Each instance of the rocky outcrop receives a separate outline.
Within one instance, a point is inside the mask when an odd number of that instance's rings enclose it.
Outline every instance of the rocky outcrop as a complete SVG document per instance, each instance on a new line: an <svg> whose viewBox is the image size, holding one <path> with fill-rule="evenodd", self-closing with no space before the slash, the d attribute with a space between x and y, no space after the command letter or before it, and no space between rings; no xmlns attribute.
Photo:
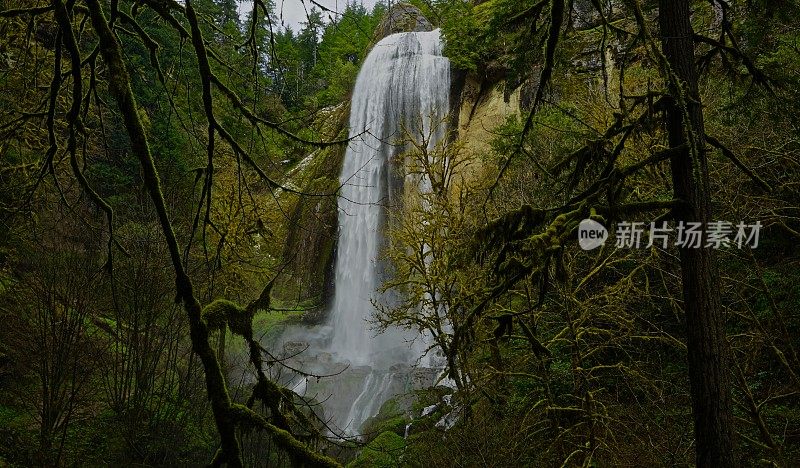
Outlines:
<svg viewBox="0 0 800 468"><path fill-rule="evenodd" d="M334 145L315 150L300 162L287 176L287 184L301 190L305 195L286 193L281 194L283 206L288 217L283 259L288 265L279 278L273 292L273 297L286 304L296 304L308 309L304 317L311 322L321 321L320 313L331 291L331 272L338 225L338 215L336 197L332 195L324 196L318 195L335 193L339 184L339 175L346 145ZM347 137L347 119L349 111L349 101L320 112L320 120L317 124L329 138L339 140Z"/></svg>
<svg viewBox="0 0 800 468"><path fill-rule="evenodd" d="M458 137L464 144L465 149L478 156L483 155L491 151L490 141L496 136L493 132L495 127L505 122L507 118L513 115L519 115L522 104L521 94L522 88L518 88L509 94L506 94L504 83L493 83L479 79L475 74L471 73L463 78L463 83L460 88L458 98L454 100L456 105L451 107L451 112L453 116L452 122L457 125Z"/></svg>
<svg viewBox="0 0 800 468"><path fill-rule="evenodd" d="M405 3L398 3L390 8L378 27L376 31L376 42L389 35L401 32L423 32L433 30L433 26L423 14L420 9L412 5Z"/></svg>

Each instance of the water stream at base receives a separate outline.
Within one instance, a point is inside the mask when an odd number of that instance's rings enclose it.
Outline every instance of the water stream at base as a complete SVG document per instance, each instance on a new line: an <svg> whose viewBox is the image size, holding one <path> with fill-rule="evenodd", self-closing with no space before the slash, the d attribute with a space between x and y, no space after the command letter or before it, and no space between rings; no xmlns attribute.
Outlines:
<svg viewBox="0 0 800 468"><path fill-rule="evenodd" d="M282 339L286 355L292 355L291 364L305 371L320 374L341 373L325 379L294 377L291 384L297 392L322 403L324 416L335 429L347 435L357 434L363 422L378 413L382 403L395 395L431 385L442 369L422 354L428 347L425 337L413 332L391 328L379 334L369 325L374 311L372 300L388 301L375 293L382 279L382 267L377 259L383 240L382 228L385 222L385 208L396 191L390 169L390 160L403 149L394 144L402 135L402 128L422 129L423 134L432 136L428 145L432 148L445 134L443 119L449 108L450 72L449 61L441 55L442 45L439 31L392 34L378 42L367 56L358 75L351 102L350 136L355 138L347 147L340 179L343 186L339 200L339 233L335 271L334 295L327 325L315 327L297 327L287 330Z"/></svg>

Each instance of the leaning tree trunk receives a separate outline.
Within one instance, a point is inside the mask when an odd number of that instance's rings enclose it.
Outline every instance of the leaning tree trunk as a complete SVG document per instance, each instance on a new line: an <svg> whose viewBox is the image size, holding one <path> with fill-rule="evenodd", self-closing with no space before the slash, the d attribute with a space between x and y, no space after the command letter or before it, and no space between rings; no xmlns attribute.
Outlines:
<svg viewBox="0 0 800 468"><path fill-rule="evenodd" d="M696 447L696 464L700 467L729 467L737 464L734 458L728 347L720 305L719 280L712 249L701 246L701 248L680 248L683 295L687 326L688 361ZM666 121L670 147L674 148L687 143L687 149L670 159L675 197L687 202L675 211L676 221L701 222L705 227L710 218L710 200L702 108L700 101L694 58L693 32L690 21L690 6L688 0L659 0L659 17L662 47L670 69L670 94L672 98L667 108Z"/></svg>

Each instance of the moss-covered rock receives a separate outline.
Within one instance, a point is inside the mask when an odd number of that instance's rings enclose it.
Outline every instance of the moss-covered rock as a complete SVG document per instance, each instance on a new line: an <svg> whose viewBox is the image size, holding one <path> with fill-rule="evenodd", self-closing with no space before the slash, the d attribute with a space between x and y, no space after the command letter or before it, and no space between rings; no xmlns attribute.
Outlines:
<svg viewBox="0 0 800 468"><path fill-rule="evenodd" d="M402 457L405 450L405 441L402 436L397 435L393 432L388 431L382 433L366 446L352 462L347 465L348 468L393 468L401 465Z"/></svg>
<svg viewBox="0 0 800 468"><path fill-rule="evenodd" d="M420 32L431 31L433 27L430 22L419 8L408 3L397 3L387 12L376 31L376 36L375 40L377 41L389 35L402 32Z"/></svg>
<svg viewBox="0 0 800 468"><path fill-rule="evenodd" d="M282 256L288 267L278 280L273 291L274 298L288 304L313 303L312 312L318 309L328 296L338 224L337 200L334 194L339 186L339 176L346 148L344 144L325 147L311 153L289 172L285 184L299 189L304 195L286 192L280 193L281 205L288 215L286 237ZM348 132L346 125L350 107L345 103L322 112L317 126L327 139L345 139Z"/></svg>
<svg viewBox="0 0 800 468"><path fill-rule="evenodd" d="M361 426L361 432L366 443L369 442L385 431L392 432L400 436L404 435L406 425L411 422L411 415L408 407L410 402L399 401L404 397L401 395L390 399L383 403L378 413L374 416L367 419Z"/></svg>

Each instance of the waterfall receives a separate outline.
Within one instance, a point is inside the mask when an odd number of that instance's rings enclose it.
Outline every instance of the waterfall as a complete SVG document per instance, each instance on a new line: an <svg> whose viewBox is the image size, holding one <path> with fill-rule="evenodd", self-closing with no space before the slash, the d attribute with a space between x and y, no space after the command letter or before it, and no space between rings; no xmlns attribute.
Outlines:
<svg viewBox="0 0 800 468"><path fill-rule="evenodd" d="M354 364L370 364L389 348L397 350L401 345L402 335L390 330L374 338L367 323L373 312L371 301L379 284L378 250L382 240L381 229L384 209L390 190L388 163L398 148L393 143L402 136L401 127L418 128L420 118L426 135L430 132L431 125L439 123L447 112L449 103L449 61L441 55L439 30L430 32L401 33L388 36L379 42L366 58L357 79L352 98L350 118L350 137L355 138L347 148L340 180L343 185L339 205L340 234L337 251L334 297L331 319L333 329L332 348L338 355ZM437 132L439 139L444 131L442 124Z"/></svg>
<svg viewBox="0 0 800 468"><path fill-rule="evenodd" d="M349 125L351 141L346 150L340 180L342 187L339 199L339 234L334 275L334 295L327 325L317 329L306 329L286 336L294 350L307 345L307 352L294 359L307 370L336 375L322 380L299 379L293 384L321 403L325 416L337 430L349 435L356 435L364 421L378 413L383 402L397 394L432 384L439 371L419 362L427 345L417 332L391 328L379 334L370 323L375 311L371 300L386 301L376 294L383 278L379 255L383 239L382 229L386 219L386 209L403 178L391 175L390 160L405 149L395 143L404 136L402 127L424 134L431 149L446 134L443 121L449 109L450 71L449 61L441 55L442 45L439 30L393 34L379 41L367 56L358 75L352 96ZM409 179L421 190L425 190L426 181Z"/></svg>
<svg viewBox="0 0 800 468"><path fill-rule="evenodd" d="M450 72L449 61L441 55L442 45L439 30L429 32L411 32L390 35L378 42L366 58L359 73L352 96L350 118L350 137L355 139L348 145L340 178L342 189L339 201L339 236L335 273L334 299L330 317L332 329L331 350L338 359L349 361L353 365L367 365L372 369L364 384L362 392L354 402L345 425L348 431L357 430L361 422L379 409L386 397L392 375L385 373L389 366L399 363L412 364L420 357L420 346L410 347L412 337L393 328L376 335L369 323L374 308L372 303L381 280L378 257L385 206L392 192L389 162L401 149L395 144L403 135L403 127L433 136L428 143L431 149L445 133L443 120L449 109ZM372 375L378 372L385 372L380 379Z"/></svg>

